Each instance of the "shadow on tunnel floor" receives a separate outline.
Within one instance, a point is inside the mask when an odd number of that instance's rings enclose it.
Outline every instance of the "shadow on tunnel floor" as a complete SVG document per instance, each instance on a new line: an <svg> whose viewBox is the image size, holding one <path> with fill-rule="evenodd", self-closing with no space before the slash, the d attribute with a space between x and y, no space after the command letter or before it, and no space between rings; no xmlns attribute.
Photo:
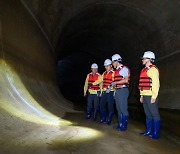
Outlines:
<svg viewBox="0 0 180 154"><path fill-rule="evenodd" d="M179 147L180 147L180 131L179 133L180 127L180 112L179 110L161 109L160 108L160 112L162 123L161 134L161 138L163 138L163 140L168 140ZM92 128L101 129L101 126L105 127L106 126L103 124L99 124L97 120L97 122L93 122L92 120L86 120L84 119L86 112L85 114L85 106L80 109L83 109L84 111L83 113L66 113L66 114L63 118L73 122L73 125L80 126L88 127ZM130 124L143 131L145 128L145 115L142 107L141 107L134 105L130 105L129 108L129 116L130 116L129 120L129 124ZM112 127L112 126L117 124L117 112L116 112L112 122L111 126L107 126L106 124L107 127ZM100 117L98 114L98 121ZM129 130L127 131L131 131L133 130Z"/></svg>

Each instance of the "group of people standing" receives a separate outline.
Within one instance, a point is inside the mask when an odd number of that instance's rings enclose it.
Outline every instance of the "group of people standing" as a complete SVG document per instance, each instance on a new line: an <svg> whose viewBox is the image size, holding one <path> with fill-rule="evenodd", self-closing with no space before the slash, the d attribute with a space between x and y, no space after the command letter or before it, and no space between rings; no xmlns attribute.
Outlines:
<svg viewBox="0 0 180 154"><path fill-rule="evenodd" d="M88 91L87 102L87 108L86 115L85 119L93 119L93 121L97 121L97 117L100 112L100 118L99 123L105 123L110 126L114 115L114 99L115 101L116 107L118 114L118 124L112 128L121 131L127 131L129 113L128 112L128 99L129 93L130 71L128 67L122 64L122 57L118 54L114 54L111 59L106 59L104 62L105 71L102 75L98 73L98 66L95 62L91 66L91 72L87 75L84 87L84 96L86 96ZM142 63L145 67L142 70L140 74L139 85L140 95L140 101L143 105L146 116L146 131L139 134L143 136L148 136L154 139L159 139L160 135L160 117L158 109L158 94L160 85L159 80L159 71L157 67L153 64L155 60L155 54L150 51L145 51L142 59ZM106 104L108 104L108 113L106 108Z"/></svg>

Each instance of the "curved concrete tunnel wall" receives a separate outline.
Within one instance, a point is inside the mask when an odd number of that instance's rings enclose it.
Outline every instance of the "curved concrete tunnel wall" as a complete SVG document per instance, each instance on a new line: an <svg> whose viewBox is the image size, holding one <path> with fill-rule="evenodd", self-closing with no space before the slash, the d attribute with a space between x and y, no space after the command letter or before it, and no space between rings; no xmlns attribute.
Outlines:
<svg viewBox="0 0 180 154"><path fill-rule="evenodd" d="M128 65L131 69L133 74L132 81L136 80L139 67L140 57L145 50L152 50L156 52L157 56L157 64L161 71L160 108L180 109L179 101L180 83L179 61L180 55L179 49L180 33L180 7L178 1L150 1L152 2L126 1L119 0L113 1L109 0L105 1L98 0L60 1L56 0L50 1L1 1L1 84L1 92L1 96L2 102L13 104L15 100L28 102L19 97L24 94L21 90L22 84L28 93L27 100L31 96L36 103L40 105L51 113L63 117L66 112L73 112L73 105L65 100L59 92L56 81L55 72L55 58L72 60L68 57L75 57L76 53L82 58L73 60L76 62L89 56L94 57L99 64L103 64L104 59L111 56L114 52L118 52L125 58L124 63ZM25 113L37 111L30 111L26 105L23 107L18 103L14 105ZM88 59L84 64L89 66L92 61ZM11 89L15 94L10 94ZM88 67L84 67L82 73ZM67 70L67 74L70 75L70 71ZM28 101L31 103L31 99Z"/></svg>
<svg viewBox="0 0 180 154"><path fill-rule="evenodd" d="M53 122L58 123L60 122L58 117L64 117L66 112L73 112L73 105L69 101L64 99L60 92L56 82L55 67L55 57L53 49L45 36L38 25L36 21L27 9L20 1L2 1L1 6L1 48L1 107L11 115L33 122L41 123L45 123L53 124Z"/></svg>

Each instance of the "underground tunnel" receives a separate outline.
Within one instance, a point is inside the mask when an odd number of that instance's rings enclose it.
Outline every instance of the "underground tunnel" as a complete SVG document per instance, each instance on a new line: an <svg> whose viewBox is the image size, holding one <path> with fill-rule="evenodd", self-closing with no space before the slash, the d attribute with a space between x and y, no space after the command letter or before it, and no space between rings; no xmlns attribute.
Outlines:
<svg viewBox="0 0 180 154"><path fill-rule="evenodd" d="M180 79L179 81L180 73L179 69L180 47L180 2L176 0L143 1L121 0L28 0L0 0L0 61L0 86L0 120L1 124L0 133L0 142L2 153L104 153L180 153L180 136L179 132L180 124L179 112L180 106ZM123 58L123 64L127 65L131 71L131 75L129 103L130 120L127 132L123 133L114 131L111 126L107 126L84 120L86 104L86 99L83 95L83 88L86 76L90 71L91 64L95 62L99 65L99 72L102 74L104 70L103 64L105 59L109 58L116 53L120 54ZM160 68L160 79L161 85L159 95L159 102L160 112L162 119L162 136L160 140L156 141L140 137L139 134L145 127L144 122L145 117L142 110L142 106L139 101L139 93L137 88L139 73L142 68L141 63L141 59L143 51L151 50L155 52L157 58L155 64ZM114 116L113 125L118 121Z"/></svg>

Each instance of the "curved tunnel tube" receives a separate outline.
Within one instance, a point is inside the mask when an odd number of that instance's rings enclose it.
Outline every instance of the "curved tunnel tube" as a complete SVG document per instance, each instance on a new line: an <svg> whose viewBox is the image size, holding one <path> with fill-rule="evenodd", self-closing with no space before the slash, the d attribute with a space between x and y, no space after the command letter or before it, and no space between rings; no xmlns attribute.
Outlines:
<svg viewBox="0 0 180 154"><path fill-rule="evenodd" d="M64 151L67 145L77 141L81 142L101 138L106 135L101 131L95 129L87 128L90 125L80 126L73 126L73 122L64 118L69 114L81 113L75 110L74 105L71 101L78 105L74 100L82 101L79 98L84 83L76 83L77 80L84 80L89 66L92 62L96 61L100 66L104 60L116 52L120 52L124 59L124 63L130 67L132 72L132 89L130 103L134 104L137 100L136 84L139 71L139 61L143 51L149 49L157 52L157 64L161 71L161 76L160 107L170 109L180 109L179 96L180 83L178 79L180 74L179 69L179 59L180 17L179 4L176 2L162 1L156 2L154 1L141 3L137 1L131 2L132 1L122 2L121 0L104 2L96 0L91 1L89 0L76 2L72 0L67 2L63 1L45 1L42 6L40 1L16 1L2 0L0 6L0 91L0 119L2 126L0 143L3 147L4 152L11 152L9 146L15 147L21 143L24 143L24 147L36 146L36 152L45 153L44 148L46 144L51 144L53 140L58 141L58 145L66 143ZM56 75L56 60L60 60L58 64L60 67L59 74L67 74L60 78L61 93L58 89ZM73 84L77 89L75 93L72 89L66 88ZM124 144L129 144L128 140L128 136L125 136ZM134 126L129 126L136 132L138 128ZM137 151L138 144L131 149ZM77 67L82 65L81 69L72 69ZM21 147L21 152L25 153L23 147ZM80 74L81 79L77 78L77 74ZM100 71L103 71L104 67L100 67ZM173 81L171 74L175 74ZM138 141L145 142L137 137ZM20 152L16 147L15 152ZM74 76L69 79L70 75ZM149 144L148 140L145 144ZM55 150L51 147L50 150ZM68 95L74 93L75 95ZM64 96L70 100L65 99Z"/></svg>

